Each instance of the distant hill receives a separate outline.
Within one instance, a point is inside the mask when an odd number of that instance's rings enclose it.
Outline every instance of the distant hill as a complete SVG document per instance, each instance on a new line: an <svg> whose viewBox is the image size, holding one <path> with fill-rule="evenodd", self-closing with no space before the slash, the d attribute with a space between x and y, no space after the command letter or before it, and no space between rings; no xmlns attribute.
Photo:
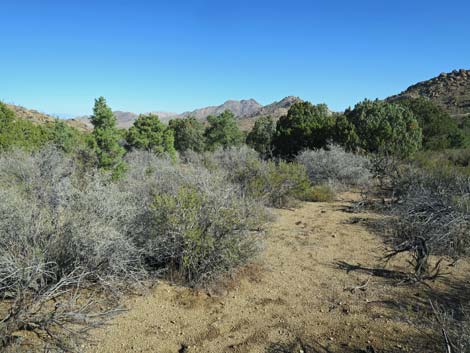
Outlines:
<svg viewBox="0 0 470 353"><path fill-rule="evenodd" d="M249 116L260 110L263 106L253 99L249 99L247 100L229 100L221 105L217 106L211 106L198 109L191 112L185 112L179 115L179 117L193 116L198 119L204 119L210 115L217 115L227 110L233 112L236 117L240 117Z"/></svg>
<svg viewBox="0 0 470 353"><path fill-rule="evenodd" d="M293 104L304 101L298 97L292 96L288 96L280 101L272 103L262 107L251 114L245 116L239 117L239 124L241 129L246 131L251 129L258 118L265 116L271 116L274 120L278 120L282 116L286 115L290 107L293 105Z"/></svg>
<svg viewBox="0 0 470 353"><path fill-rule="evenodd" d="M304 101L298 97L288 96L280 101L271 103L271 104L262 107L254 112L250 115L244 116L247 118L259 117L264 116L271 116L275 119L279 119L282 116L286 115L290 107L296 103Z"/></svg>
<svg viewBox="0 0 470 353"><path fill-rule="evenodd" d="M414 84L401 93L397 95L387 98L387 100L392 102L407 98L425 97L429 99L446 110L451 115L456 118L460 119L464 117L470 117L470 70L455 70L449 73L442 73L438 76L428 80Z"/></svg>
<svg viewBox="0 0 470 353"><path fill-rule="evenodd" d="M12 104L7 104L8 108L14 111L15 115L19 118L31 121L37 124L42 124L51 123L55 121L56 117L31 109L28 109L24 107ZM89 130L89 127L81 121L74 119L63 120L70 126L83 131Z"/></svg>
<svg viewBox="0 0 470 353"><path fill-rule="evenodd" d="M176 118L182 118L192 116L198 119L202 120L206 119L208 115L217 115L227 110L231 110L239 120L241 128L246 130L252 127L256 119L262 116L271 115L275 120L286 114L288 110L294 103L303 101L297 97L289 96L277 102L264 106L253 99L241 100L229 100L222 104L217 106L211 106L197 109L179 114L177 113L156 111L151 113L158 115L163 122L167 122L171 119ZM137 118L139 114L131 112L115 111L114 113L117 119L117 124L119 128L129 128ZM77 121L91 129L92 125L87 115L82 117L78 117L72 120Z"/></svg>

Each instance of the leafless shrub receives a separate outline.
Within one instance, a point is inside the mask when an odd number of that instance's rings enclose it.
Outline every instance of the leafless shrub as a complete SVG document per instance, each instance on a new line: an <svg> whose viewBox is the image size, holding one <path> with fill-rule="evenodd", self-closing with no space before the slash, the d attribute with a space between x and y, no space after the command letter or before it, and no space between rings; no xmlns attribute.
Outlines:
<svg viewBox="0 0 470 353"><path fill-rule="evenodd" d="M381 180L379 192L383 202L370 202L377 208L389 215L384 221L380 222L382 226L381 233L384 233L392 249L386 256L387 260L401 253L408 252L412 254L415 280L432 279L440 275L440 262L433 266L429 266L428 259L430 255L449 256L456 259L469 253L470 247L470 178L451 169L425 169L417 168L413 164L388 158L382 155L372 158L373 163L374 175Z"/></svg>
<svg viewBox="0 0 470 353"><path fill-rule="evenodd" d="M30 267L29 261L40 259L45 262L55 264L58 274L71 272L78 266L99 276L116 276L121 278L139 271L139 253L128 236L132 229L138 207L130 193L122 191L105 176L97 173L86 176L86 183L77 181L73 164L70 159L56 151L47 149L37 154L30 155L0 156L0 183L3 188L0 193L0 262L7 258L16 259L20 267Z"/></svg>
<svg viewBox="0 0 470 353"><path fill-rule="evenodd" d="M84 296L84 291L87 287L87 273L77 268L74 272L57 279L54 274L39 266L29 269L28 274L11 286L16 295L14 299L9 300L9 308L7 314L0 322L0 348L8 351L19 350L23 347L28 347L28 351L67 352L79 350L79 346L85 341L91 340L89 336L89 331L104 324L121 310L117 308L101 309L103 303L96 301L99 296L90 291ZM34 338L26 341L24 333L34 333ZM42 281L48 279L50 283Z"/></svg>
<svg viewBox="0 0 470 353"><path fill-rule="evenodd" d="M311 150L304 151L297 156L297 162L305 166L310 180L315 184L327 184L341 186L351 186L362 187L368 184L372 175L370 171L370 162L368 158L360 155L347 152L341 147L337 145L329 145L327 149Z"/></svg>
<svg viewBox="0 0 470 353"><path fill-rule="evenodd" d="M450 256L456 258L468 254L470 247L470 239L469 235L470 227L470 178L452 174L419 170L411 168L402 174L398 182L396 182L395 194L398 199L392 206L390 210L393 217L393 239L396 251L406 251L411 250L421 252L417 257L422 262L429 254ZM424 269L421 265L420 271Z"/></svg>
<svg viewBox="0 0 470 353"><path fill-rule="evenodd" d="M3 347L11 344L16 330L34 332L48 349L65 349L66 344L79 340L88 329L95 326L106 314L90 303L77 300L83 292L74 292L87 283L110 285L116 281L134 280L143 276L140 252L129 237L138 206L132 202L132 195L118 189L117 185L110 183L109 178L91 170L89 175L77 176L74 164L71 159L53 149L48 149L30 155L21 151L0 155L0 303L7 306L7 312L0 325L0 335Z"/></svg>

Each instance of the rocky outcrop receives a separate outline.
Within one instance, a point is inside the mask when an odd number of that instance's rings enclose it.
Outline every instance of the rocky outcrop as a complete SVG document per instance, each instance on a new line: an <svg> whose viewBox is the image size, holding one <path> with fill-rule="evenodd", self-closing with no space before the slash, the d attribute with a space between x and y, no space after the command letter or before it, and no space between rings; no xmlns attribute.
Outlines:
<svg viewBox="0 0 470 353"><path fill-rule="evenodd" d="M470 116L470 70L461 69L455 70L449 73L442 73L438 76L429 80L421 82L411 86L400 94L387 98L388 101L395 101L407 98L426 97L446 110L448 113L457 118Z"/></svg>

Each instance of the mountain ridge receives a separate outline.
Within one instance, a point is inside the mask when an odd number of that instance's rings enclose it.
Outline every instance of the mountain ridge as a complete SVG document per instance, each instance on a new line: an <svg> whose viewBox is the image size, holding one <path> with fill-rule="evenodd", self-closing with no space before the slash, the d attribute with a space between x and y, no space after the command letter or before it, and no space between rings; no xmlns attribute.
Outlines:
<svg viewBox="0 0 470 353"><path fill-rule="evenodd" d="M167 122L171 119L183 118L191 116L202 121L211 115L217 115L227 110L231 111L240 122L241 126L247 128L252 126L258 117L270 115L275 119L279 118L283 115L287 114L288 109L294 104L302 101L299 97L288 96L280 100L264 106L252 98L239 100L226 100L223 104L199 108L192 111L187 111L180 114L176 113L159 111L149 112L159 116L160 121ZM117 124L119 128L129 128L138 117L138 113L119 111L113 111L117 119ZM73 119L85 125L92 130L92 125L90 121L90 116L81 116Z"/></svg>

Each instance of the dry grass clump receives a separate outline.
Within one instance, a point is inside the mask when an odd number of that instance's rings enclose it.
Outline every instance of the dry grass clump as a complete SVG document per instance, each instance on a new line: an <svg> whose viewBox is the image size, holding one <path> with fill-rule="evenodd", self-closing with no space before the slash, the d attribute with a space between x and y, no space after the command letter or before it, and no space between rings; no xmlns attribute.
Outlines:
<svg viewBox="0 0 470 353"><path fill-rule="evenodd" d="M436 332L439 332L439 336L436 337L437 347L440 351L447 353L468 353L470 350L470 328L469 303L467 303L452 307L448 305L440 305L436 303L431 304L434 314L433 326Z"/></svg>
<svg viewBox="0 0 470 353"><path fill-rule="evenodd" d="M329 202L334 200L335 196L335 192L333 188L330 185L326 184L322 184L320 185L316 185L312 187L311 192L311 201L318 202Z"/></svg>

